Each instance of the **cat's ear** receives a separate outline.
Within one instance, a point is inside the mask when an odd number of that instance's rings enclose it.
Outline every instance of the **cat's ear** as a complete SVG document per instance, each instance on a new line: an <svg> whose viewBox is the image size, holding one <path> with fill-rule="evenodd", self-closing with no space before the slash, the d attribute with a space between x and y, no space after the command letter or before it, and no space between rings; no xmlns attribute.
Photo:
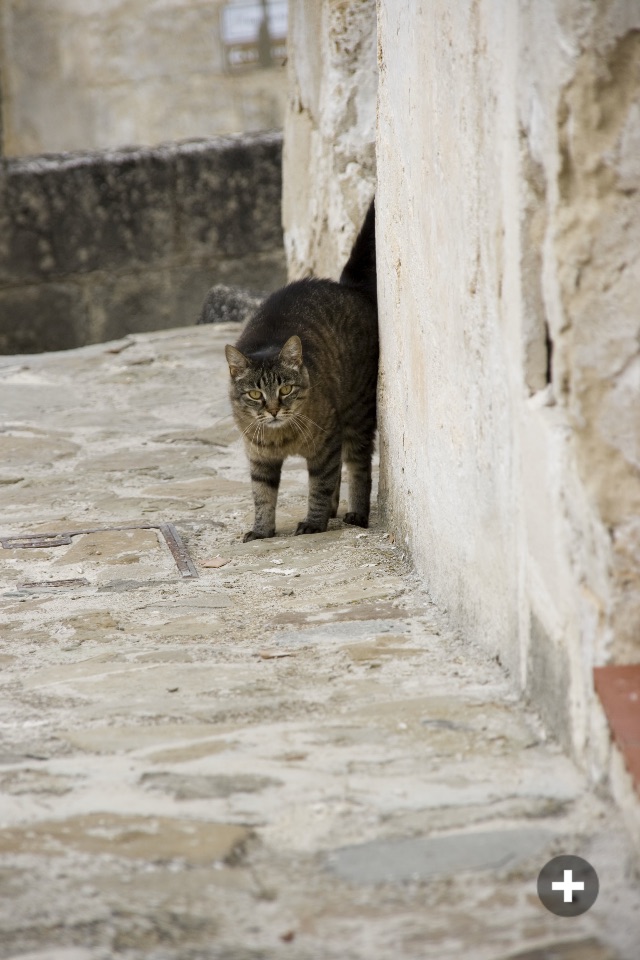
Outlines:
<svg viewBox="0 0 640 960"><path fill-rule="evenodd" d="M225 345L225 353L228 364L231 377L235 378L241 375L246 371L250 364L249 360L238 350L233 345Z"/></svg>
<svg viewBox="0 0 640 960"><path fill-rule="evenodd" d="M292 335L285 343L281 350L278 358L284 365L298 369L302 366L302 346L300 338L296 335Z"/></svg>

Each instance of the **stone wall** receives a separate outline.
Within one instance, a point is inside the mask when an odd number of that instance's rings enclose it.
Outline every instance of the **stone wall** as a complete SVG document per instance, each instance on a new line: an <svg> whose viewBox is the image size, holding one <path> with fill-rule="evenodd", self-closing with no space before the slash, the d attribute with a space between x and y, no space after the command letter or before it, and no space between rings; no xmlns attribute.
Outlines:
<svg viewBox="0 0 640 960"><path fill-rule="evenodd" d="M482 0L471 2L378 0L377 232L381 346L380 401L381 503L396 539L406 544L431 593L459 626L505 665L553 730L598 780L606 774L609 738L593 688L594 665L640 659L640 317L636 306L640 259L640 7L632 0L595 4L577 0ZM339 205L329 206L325 245L315 238L334 184L335 152L346 171L352 111L338 118L329 98L318 101L313 121L303 90L323 90L332 78L357 71L361 16L374 16L366 3L300 3L294 6L292 68L296 74L286 127L285 212L308 189L290 157L297 152L312 172L312 195L318 199L307 239L293 216L285 217L288 260L298 273L320 261L329 274L339 271L335 220L351 220ZM359 25L340 44L344 64L314 60L319 6ZM321 132L334 122L337 151ZM358 164L361 144L352 142L352 162Z"/></svg>
<svg viewBox="0 0 640 960"><path fill-rule="evenodd" d="M206 290L214 283L238 284L256 291L269 291L285 282L281 224L281 134L266 134L165 145L157 148L8 160L0 177L0 353L61 349L116 338L127 333L196 323Z"/></svg>
<svg viewBox="0 0 640 960"><path fill-rule="evenodd" d="M313 273L320 276L337 276L345 262L375 189L376 90L377 86L375 0L360 0L356 3L346 3L342 0L289 0L289 98L285 124L283 219L289 276L291 280Z"/></svg>
<svg viewBox="0 0 640 960"><path fill-rule="evenodd" d="M591 674L594 664L638 658L640 599L639 509L640 505L640 321L635 303L640 247L640 173L637 132L640 103L640 11L635 3L586 4L577 0L540 0L536 3L484 0L476 4L435 2L418 15L409 0L385 0L380 5L379 195L382 386L383 487L389 519L408 543L435 596L449 607L459 624L510 667L564 743L602 774L605 742Z"/></svg>
<svg viewBox="0 0 640 960"><path fill-rule="evenodd" d="M226 69L220 22L222 0L87 0L0 0L0 80L5 92L4 110L6 151L9 156L153 145L166 141L281 128L286 95L286 71L282 65L231 73Z"/></svg>

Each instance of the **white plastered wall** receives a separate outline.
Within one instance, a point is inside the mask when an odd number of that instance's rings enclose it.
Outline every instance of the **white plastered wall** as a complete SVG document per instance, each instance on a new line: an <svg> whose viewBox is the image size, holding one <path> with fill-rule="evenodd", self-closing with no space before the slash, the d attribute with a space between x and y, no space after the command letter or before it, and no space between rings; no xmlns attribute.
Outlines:
<svg viewBox="0 0 640 960"><path fill-rule="evenodd" d="M597 779L607 775L609 734L593 690L593 666L640 659L640 109L640 6L633 0L597 4L581 0L441 0L378 0L377 223L381 350L380 394L381 505L397 542L406 544L436 602L447 608L456 627L500 659L555 732ZM357 57L359 39L375 29L372 5L364 0L293 0L291 21L290 100L285 132L285 226L291 275L315 271L336 276L370 189L373 168L366 156L366 124L353 121L370 115L371 82L369 62ZM330 27L338 16L355 30L332 46ZM343 77L357 82L351 98L359 110L344 110Z"/></svg>
<svg viewBox="0 0 640 960"><path fill-rule="evenodd" d="M408 0L379 0L381 56L378 155L379 282L382 348L381 431L383 446L383 497L389 522L406 541L435 598L448 607L460 628L500 658L527 689L555 731L597 774L603 770L606 738L591 684L594 664L638 658L640 453L640 316L637 309L639 230L640 7L628 1L601 6L572 0L480 0L474 3L416 5Z"/></svg>

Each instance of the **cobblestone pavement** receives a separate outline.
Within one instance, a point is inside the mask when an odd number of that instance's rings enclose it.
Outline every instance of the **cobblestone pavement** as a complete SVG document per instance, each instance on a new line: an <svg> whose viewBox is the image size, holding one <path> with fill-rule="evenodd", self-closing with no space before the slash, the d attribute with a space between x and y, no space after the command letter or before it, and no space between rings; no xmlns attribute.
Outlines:
<svg viewBox="0 0 640 960"><path fill-rule="evenodd" d="M455 633L415 579L408 561L377 522L366 532L334 522L326 535L292 537L296 522L305 513L305 464L291 461L284 471L277 539L243 545L240 538L253 516L244 455L228 412L223 344L235 337L235 327L206 327L142 335L65 354L0 358L1 645L0 758L0 957L45 960L102 960L107 958L365 960L638 960L640 891L629 843L614 807L594 790L526 710L499 666ZM573 919L554 916L537 900L536 878L543 865L558 853L581 854L600 876L600 895L591 911ZM197 577L175 545L174 531L186 546Z"/></svg>

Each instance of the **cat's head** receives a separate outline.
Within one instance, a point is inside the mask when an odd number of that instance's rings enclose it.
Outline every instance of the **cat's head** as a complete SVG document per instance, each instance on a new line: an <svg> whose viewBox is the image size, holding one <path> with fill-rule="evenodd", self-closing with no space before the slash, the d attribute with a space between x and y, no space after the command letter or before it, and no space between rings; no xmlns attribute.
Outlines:
<svg viewBox="0 0 640 960"><path fill-rule="evenodd" d="M270 351L264 357L254 354L250 359L234 346L226 345L225 350L231 378L230 395L234 410L241 419L246 421L255 420L274 430L283 427L301 408L309 390L309 376L302 357L302 345L299 337L294 335L288 339L279 352Z"/></svg>

